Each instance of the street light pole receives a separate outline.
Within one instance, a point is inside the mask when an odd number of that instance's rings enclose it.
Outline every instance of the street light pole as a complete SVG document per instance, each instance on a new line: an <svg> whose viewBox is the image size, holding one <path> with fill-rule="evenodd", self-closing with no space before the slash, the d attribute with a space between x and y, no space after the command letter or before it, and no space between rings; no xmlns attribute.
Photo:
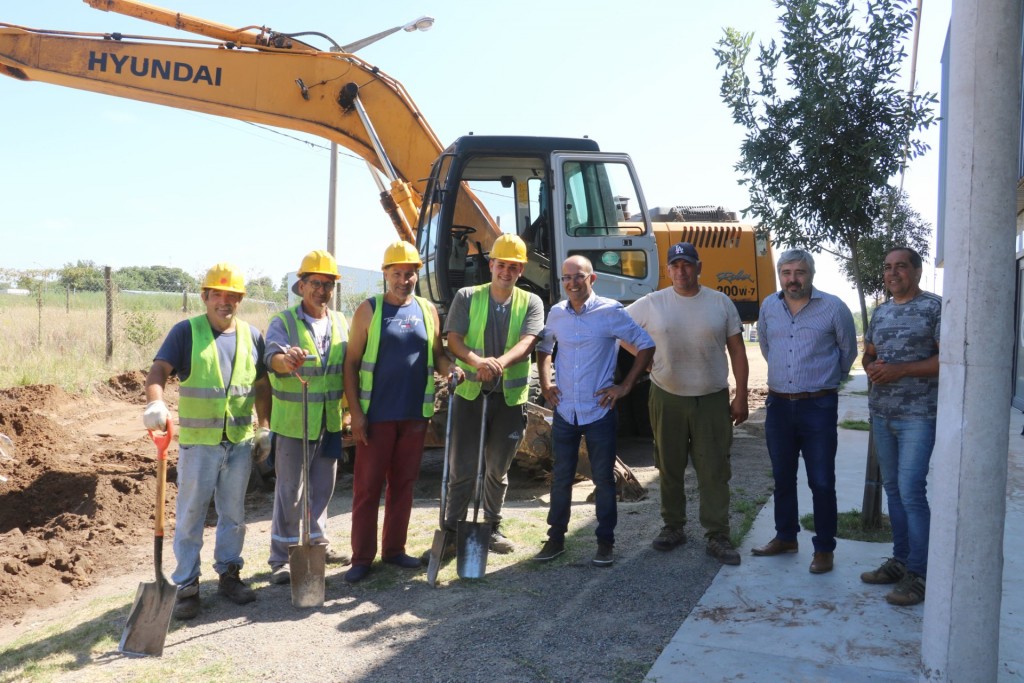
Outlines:
<svg viewBox="0 0 1024 683"><path fill-rule="evenodd" d="M330 160L327 249L337 260L336 243L337 184L338 169L337 165L338 147L336 142L330 142ZM412 21L386 30L361 39L340 47L332 47L331 51L335 52L352 53L401 30L406 32L425 31L430 29L434 22L434 18L427 16L422 16ZM338 303L338 291L333 299L336 311Z"/></svg>

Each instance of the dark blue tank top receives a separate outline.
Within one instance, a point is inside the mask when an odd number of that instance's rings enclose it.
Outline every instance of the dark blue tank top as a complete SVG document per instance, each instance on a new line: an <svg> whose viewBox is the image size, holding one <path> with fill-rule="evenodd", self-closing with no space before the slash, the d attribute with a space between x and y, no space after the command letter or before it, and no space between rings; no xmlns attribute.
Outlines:
<svg viewBox="0 0 1024 683"><path fill-rule="evenodd" d="M422 310L415 300L401 307L390 304L385 300L383 304L381 337L375 369L370 405L367 417L370 423L377 422L423 418L422 410L427 364L426 352L427 340ZM375 299L370 298L371 308L375 307Z"/></svg>

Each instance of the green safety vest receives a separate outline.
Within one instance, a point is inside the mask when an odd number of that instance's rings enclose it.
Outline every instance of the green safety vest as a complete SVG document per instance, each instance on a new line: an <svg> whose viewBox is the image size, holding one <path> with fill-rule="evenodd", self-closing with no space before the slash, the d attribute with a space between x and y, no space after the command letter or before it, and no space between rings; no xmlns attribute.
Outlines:
<svg viewBox="0 0 1024 683"><path fill-rule="evenodd" d="M217 348L208 318L205 314L189 319L192 335L191 368L189 376L179 387L179 441L186 445L215 445L220 443L225 435L230 442L237 443L253 437L252 415L255 399L253 385L256 380L256 367L253 357L252 335L248 323L236 319L236 347L230 381L226 389L222 376Z"/></svg>
<svg viewBox="0 0 1024 683"><path fill-rule="evenodd" d="M474 288L470 305L469 326L463 342L469 349L480 357L484 357L484 337L489 308L490 294L490 285L484 284ZM505 368L503 375L503 391L508 406L520 405L527 402L529 388L528 383L531 370L531 362L529 356ZM514 288L509 329L504 352L508 352L520 341L520 333L528 308L529 294L519 288ZM482 385L477 379L475 368L460 360L456 361L466 374L466 380L457 387L456 394L468 400L473 400L480 394Z"/></svg>
<svg viewBox="0 0 1024 683"><path fill-rule="evenodd" d="M373 384L373 375L378 355L383 321L382 314L384 295L379 293L375 298L374 314L369 327L367 341L359 371L359 403L364 413L368 413ZM433 357L434 323L431 305L425 298L414 296L422 312L427 339L427 373L422 408L423 417L428 418L434 414L434 372Z"/></svg>
<svg viewBox="0 0 1024 683"><path fill-rule="evenodd" d="M308 384L308 434L310 439L318 438L323 425L323 417L326 413L326 432L340 432L342 423L343 362L348 336L347 322L342 314L328 310L331 326L331 339L326 365L322 363L314 341L308 329L299 316L300 304L294 308L283 311L274 317L283 323L287 333L289 345L305 349L316 358L303 364L297 372ZM270 375L272 394L271 430L275 433L298 439L303 438L302 419L302 382L292 374L281 375L271 370Z"/></svg>

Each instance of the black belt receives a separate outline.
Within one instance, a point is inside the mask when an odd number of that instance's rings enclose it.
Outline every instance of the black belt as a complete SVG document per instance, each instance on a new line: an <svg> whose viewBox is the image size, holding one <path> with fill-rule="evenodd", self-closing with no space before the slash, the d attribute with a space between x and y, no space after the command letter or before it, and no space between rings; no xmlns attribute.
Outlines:
<svg viewBox="0 0 1024 683"><path fill-rule="evenodd" d="M839 389L827 389L813 392L788 393L778 392L773 390L769 390L769 395L789 400L798 400L818 398L837 393Z"/></svg>

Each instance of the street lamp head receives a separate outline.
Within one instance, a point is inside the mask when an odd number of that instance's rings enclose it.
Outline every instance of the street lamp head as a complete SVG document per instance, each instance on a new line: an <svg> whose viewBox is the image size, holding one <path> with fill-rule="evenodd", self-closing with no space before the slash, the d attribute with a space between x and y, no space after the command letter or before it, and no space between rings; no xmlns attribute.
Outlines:
<svg viewBox="0 0 1024 683"><path fill-rule="evenodd" d="M408 23L402 27L404 31L408 32L429 30L432 26L434 22L434 18L429 16L423 16L413 21Z"/></svg>

